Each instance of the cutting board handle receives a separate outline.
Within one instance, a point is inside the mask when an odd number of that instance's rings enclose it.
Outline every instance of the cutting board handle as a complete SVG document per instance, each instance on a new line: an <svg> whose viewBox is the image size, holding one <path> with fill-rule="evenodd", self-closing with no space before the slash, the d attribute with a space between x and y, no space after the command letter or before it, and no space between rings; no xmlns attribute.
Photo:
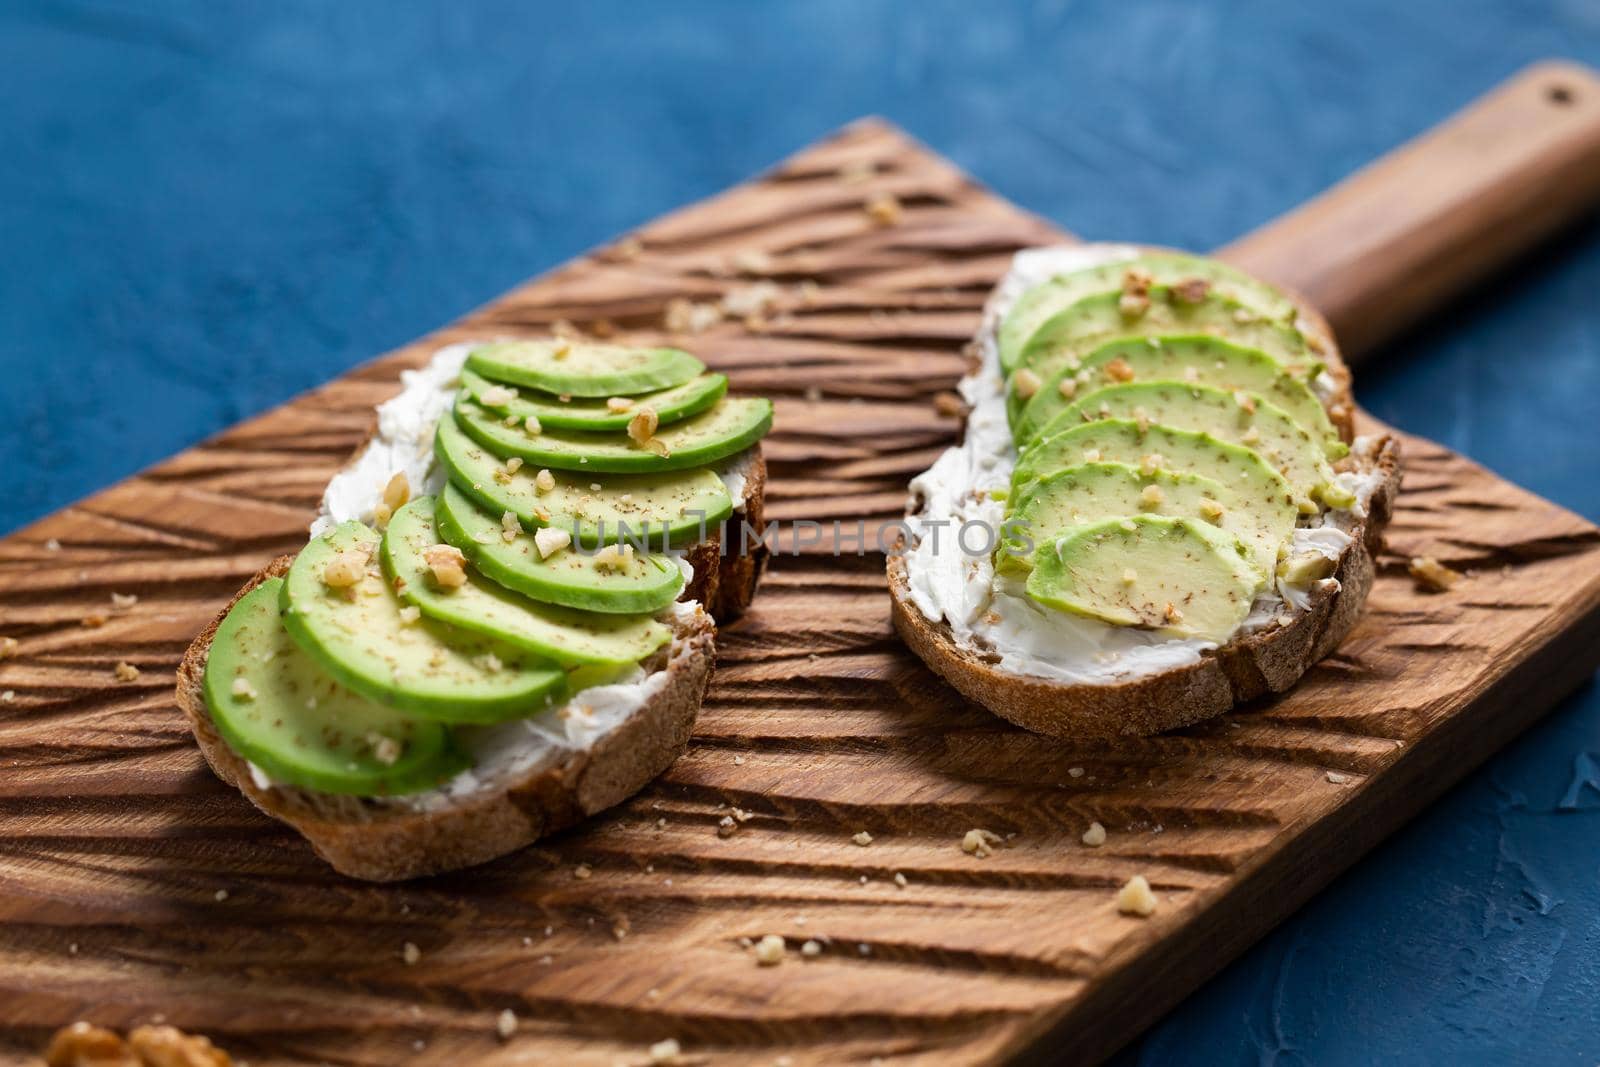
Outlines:
<svg viewBox="0 0 1600 1067"><path fill-rule="evenodd" d="M1549 236L1579 221L1600 202L1600 74L1581 64L1553 60L1531 65L1439 126L1375 161L1317 198L1219 251L1220 257L1302 293L1330 319L1346 357L1357 361Z"/></svg>

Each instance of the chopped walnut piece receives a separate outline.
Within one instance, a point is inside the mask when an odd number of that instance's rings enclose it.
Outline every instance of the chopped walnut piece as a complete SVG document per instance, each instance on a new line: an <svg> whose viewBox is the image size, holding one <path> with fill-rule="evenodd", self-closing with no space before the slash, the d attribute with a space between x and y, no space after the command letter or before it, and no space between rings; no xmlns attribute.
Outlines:
<svg viewBox="0 0 1600 1067"><path fill-rule="evenodd" d="M1183 615L1180 609L1171 602L1167 602L1164 607L1163 613L1163 617L1168 624L1175 624L1182 621Z"/></svg>
<svg viewBox="0 0 1600 1067"><path fill-rule="evenodd" d="M19 643L17 639L8 636L6 637L0 637L0 659L4 659L16 654L19 647Z"/></svg>
<svg viewBox="0 0 1600 1067"><path fill-rule="evenodd" d="M606 404L608 412L619 414L629 411L634 405L634 401L627 397L615 396L607 399Z"/></svg>
<svg viewBox="0 0 1600 1067"><path fill-rule="evenodd" d="M411 491L408 477L404 471L397 471L386 484L382 496L382 501L390 507L391 511L397 510L409 501Z"/></svg>
<svg viewBox="0 0 1600 1067"><path fill-rule="evenodd" d="M936 394L934 402L936 411L939 415L949 417L961 417L967 413L967 406L961 397L955 393L946 391Z"/></svg>
<svg viewBox="0 0 1600 1067"><path fill-rule="evenodd" d="M668 1038L651 1045L649 1051L651 1064L667 1064L676 1061L681 1055L681 1045L676 1039Z"/></svg>
<svg viewBox="0 0 1600 1067"><path fill-rule="evenodd" d="M1255 398L1250 394L1242 390L1235 390L1233 396L1239 407L1245 411L1252 414L1256 412L1257 408Z"/></svg>
<svg viewBox="0 0 1600 1067"><path fill-rule="evenodd" d="M513 1009L504 1009L498 1015L496 1021L496 1032L501 1041L507 1041L516 1033L518 1026L518 1021Z"/></svg>
<svg viewBox="0 0 1600 1067"><path fill-rule="evenodd" d="M1158 470L1164 467L1166 461L1164 456L1159 453L1150 453L1142 457L1140 467L1142 473L1147 476L1152 475Z"/></svg>
<svg viewBox="0 0 1600 1067"><path fill-rule="evenodd" d="M1210 498L1204 498L1200 501L1198 510L1202 518L1214 522L1222 517L1225 509L1221 503Z"/></svg>
<svg viewBox="0 0 1600 1067"><path fill-rule="evenodd" d="M477 399L486 407L502 407L517 399L517 391L507 386L497 384L486 387Z"/></svg>
<svg viewBox="0 0 1600 1067"><path fill-rule="evenodd" d="M46 1067L141 1067L140 1060L117 1033L80 1020L56 1032L45 1054Z"/></svg>
<svg viewBox="0 0 1600 1067"><path fill-rule="evenodd" d="M980 858L985 858L990 855L994 847L998 845L1002 839L998 834L978 828L974 828L966 833L962 840L961 845L962 851Z"/></svg>
<svg viewBox="0 0 1600 1067"><path fill-rule="evenodd" d="M1070 399L1075 396L1078 389L1078 385L1077 381L1069 377L1063 377L1059 382L1057 388L1060 395L1064 398Z"/></svg>
<svg viewBox="0 0 1600 1067"><path fill-rule="evenodd" d="M226 1053L216 1047L205 1036L187 1034L173 1026L142 1026L134 1029L128 1034L128 1044L145 1067L231 1067L232 1060Z"/></svg>
<svg viewBox="0 0 1600 1067"><path fill-rule="evenodd" d="M136 681L140 676L140 670L135 666L124 661L120 661L115 664L113 672L117 682L129 682Z"/></svg>
<svg viewBox="0 0 1600 1067"><path fill-rule="evenodd" d="M394 738L371 731L366 736L366 740L373 753L373 757L379 762L387 766L391 766L397 762L403 751L402 743Z"/></svg>
<svg viewBox="0 0 1600 1067"><path fill-rule="evenodd" d="M1038 391L1042 384L1040 377L1036 372L1029 368L1024 368L1017 371L1012 378L1013 391L1017 397L1024 400L1033 397Z"/></svg>
<svg viewBox="0 0 1600 1067"><path fill-rule="evenodd" d="M786 941L781 935L769 934L762 937L754 946L755 957L760 966L774 966L783 962L786 950Z"/></svg>
<svg viewBox="0 0 1600 1067"><path fill-rule="evenodd" d="M1124 569L1122 576L1122 582L1127 585L1132 585L1136 583L1138 577L1136 569L1132 567L1128 567Z"/></svg>
<svg viewBox="0 0 1600 1067"><path fill-rule="evenodd" d="M837 178L841 183L849 185L861 184L871 179L877 173L876 164L869 160L856 160L842 166L837 172Z"/></svg>
<svg viewBox="0 0 1600 1067"><path fill-rule="evenodd" d="M856 846L866 847L872 843L873 839L871 834L864 830L855 834L851 839Z"/></svg>
<svg viewBox="0 0 1600 1067"><path fill-rule="evenodd" d="M418 622L421 617L421 609L414 605L408 605L399 609L399 616L403 624L412 624Z"/></svg>
<svg viewBox="0 0 1600 1067"><path fill-rule="evenodd" d="M631 565L635 557L634 545L630 544L612 544L604 547L595 553L594 562L596 569L600 571L622 571Z"/></svg>
<svg viewBox="0 0 1600 1067"><path fill-rule="evenodd" d="M537 492L541 495L554 489L556 483L553 475L549 469L541 469L535 477L535 485Z"/></svg>
<svg viewBox="0 0 1600 1067"><path fill-rule="evenodd" d="M1155 484L1149 484L1144 487L1141 493L1141 505L1146 508L1156 508L1164 502L1164 493L1160 486Z"/></svg>
<svg viewBox="0 0 1600 1067"><path fill-rule="evenodd" d="M542 434L542 423L536 415L530 414L523 420L524 431L531 436L537 436Z"/></svg>
<svg viewBox="0 0 1600 1067"><path fill-rule="evenodd" d="M1180 281L1171 287L1172 294L1180 301L1189 304L1197 304L1204 300L1210 292L1211 284L1209 280L1201 277L1195 277Z"/></svg>
<svg viewBox="0 0 1600 1067"><path fill-rule="evenodd" d="M419 947L413 942L408 941L403 943L401 953L401 957L404 963L408 966L414 965L420 961L422 953Z"/></svg>
<svg viewBox="0 0 1600 1067"><path fill-rule="evenodd" d="M722 299L722 308L729 315L743 318L762 315L771 309L781 296L781 290L776 284L769 282L761 282L755 284L738 287L728 292Z"/></svg>
<svg viewBox="0 0 1600 1067"><path fill-rule="evenodd" d="M112 592L110 595L113 610L126 610L131 608L138 603L139 597L135 594L123 594Z"/></svg>
<svg viewBox="0 0 1600 1067"><path fill-rule="evenodd" d="M429 569L434 583L441 589L455 589L464 586L467 580L465 568L466 562L464 554L453 546L441 543L429 547L423 551L423 558Z"/></svg>
<svg viewBox="0 0 1600 1067"><path fill-rule="evenodd" d="M1463 577L1461 573L1439 562L1432 557L1417 557L1410 560L1408 572L1421 590L1434 593L1444 592L1450 589Z"/></svg>
<svg viewBox="0 0 1600 1067"><path fill-rule="evenodd" d="M1141 875L1134 875L1118 892L1114 901L1120 914L1141 917L1147 917L1155 911L1158 901L1146 878Z"/></svg>
<svg viewBox="0 0 1600 1067"><path fill-rule="evenodd" d="M508 474L514 474L521 469L525 461L520 457L513 456L505 460L504 467Z"/></svg>
<svg viewBox="0 0 1600 1067"><path fill-rule="evenodd" d="M801 955L807 957L815 957L821 955L823 948L822 944L818 941L814 939L807 939L800 947Z"/></svg>
<svg viewBox="0 0 1600 1067"><path fill-rule="evenodd" d="M253 700L257 695L256 689L248 679L241 677L236 677L233 681L230 690L233 696L241 700Z"/></svg>
<svg viewBox="0 0 1600 1067"><path fill-rule="evenodd" d="M1124 273L1121 287L1123 292L1146 294L1154 283L1153 275L1147 270L1139 267L1130 267Z"/></svg>
<svg viewBox="0 0 1600 1067"><path fill-rule="evenodd" d="M1261 434L1258 426L1251 425L1240 438L1242 444L1249 445L1259 444L1261 438Z"/></svg>
<svg viewBox="0 0 1600 1067"><path fill-rule="evenodd" d="M1097 821L1091 823L1081 837L1082 843L1089 847L1098 847L1104 844L1107 838L1107 833L1103 825Z"/></svg>
<svg viewBox="0 0 1600 1067"><path fill-rule="evenodd" d="M698 334L720 322L723 316L720 307L713 303L696 303L683 298L675 298L668 302L664 314L664 324L667 330L673 333L685 333Z"/></svg>
<svg viewBox="0 0 1600 1067"><path fill-rule="evenodd" d="M573 870L573 877L578 880L588 880L592 875L592 867L585 863L579 863Z"/></svg>
<svg viewBox="0 0 1600 1067"><path fill-rule="evenodd" d="M1091 448L1084 450L1083 455L1085 462L1092 463L1096 463L1100 462L1102 455L1101 450Z"/></svg>
<svg viewBox="0 0 1600 1067"><path fill-rule="evenodd" d="M522 526L515 512L507 510L502 513L501 520L501 539L507 543L512 543L522 532Z"/></svg>
<svg viewBox="0 0 1600 1067"><path fill-rule="evenodd" d="M1148 310L1150 302L1148 294L1124 292L1119 298L1118 307L1122 315L1128 318L1136 318L1142 315Z"/></svg>
<svg viewBox="0 0 1600 1067"><path fill-rule="evenodd" d="M541 559L546 559L569 546L571 542L571 536L568 531L553 527L542 527L534 533L534 543Z"/></svg>
<svg viewBox="0 0 1600 1067"><path fill-rule="evenodd" d="M104 625L108 618L106 614L102 612L93 612L83 617L80 621L81 625L86 628L98 628Z"/></svg>
<svg viewBox="0 0 1600 1067"><path fill-rule="evenodd" d="M734 270L743 274L759 276L772 273L775 266L772 256L766 252L758 249L743 249L735 252L729 261Z"/></svg>
<svg viewBox="0 0 1600 1067"><path fill-rule="evenodd" d="M367 566L371 556L370 546L361 545L338 553L325 565L321 578L324 584L333 589L350 589L365 579Z"/></svg>
<svg viewBox="0 0 1600 1067"><path fill-rule="evenodd" d="M639 408L628 422L627 431L629 437L636 445L644 445L653 438L659 426L659 416L651 406L646 405Z"/></svg>
<svg viewBox="0 0 1600 1067"><path fill-rule="evenodd" d="M864 210L874 223L881 226L892 226L899 223L903 216L903 208L899 200L892 194L884 192L874 195L865 202Z"/></svg>
<svg viewBox="0 0 1600 1067"><path fill-rule="evenodd" d="M1132 381L1135 376L1133 368L1124 357L1119 356L1105 364L1105 372L1114 380L1120 382Z"/></svg>

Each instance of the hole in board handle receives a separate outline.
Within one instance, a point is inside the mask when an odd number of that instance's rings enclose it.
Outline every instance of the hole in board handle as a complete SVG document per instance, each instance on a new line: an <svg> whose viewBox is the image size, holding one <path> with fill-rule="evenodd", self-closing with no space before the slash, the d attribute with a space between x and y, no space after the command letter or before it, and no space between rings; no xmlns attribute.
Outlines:
<svg viewBox="0 0 1600 1067"><path fill-rule="evenodd" d="M1569 87L1563 84L1558 83L1547 87L1546 94L1547 100L1557 106L1570 106L1575 100L1575 94Z"/></svg>

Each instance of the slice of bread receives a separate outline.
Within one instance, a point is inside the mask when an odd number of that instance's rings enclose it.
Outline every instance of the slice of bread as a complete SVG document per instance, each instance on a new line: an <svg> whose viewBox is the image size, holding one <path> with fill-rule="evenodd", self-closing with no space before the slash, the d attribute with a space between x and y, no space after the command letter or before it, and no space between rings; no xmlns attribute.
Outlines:
<svg viewBox="0 0 1600 1067"><path fill-rule="evenodd" d="M685 749L713 669L715 622L732 622L750 606L770 552L762 536L767 468L759 443L718 467L742 486L742 500L722 529L710 529L705 540L681 549L694 574L680 595L671 642L643 664L647 677L664 675L643 704L584 745L556 746L536 760L478 776L471 789L386 799L350 797L266 782L219 736L202 693L204 672L215 631L231 606L263 580L285 574L293 557L281 557L256 574L188 648L178 670L177 698L214 773L243 792L262 811L296 828L336 870L351 877L374 881L394 881L463 868L497 858L627 799L670 765ZM353 471L380 425L375 415L368 437L344 470ZM370 487L376 500L382 481Z"/></svg>
<svg viewBox="0 0 1600 1067"><path fill-rule="evenodd" d="M679 612L672 641L643 665L648 675L665 674L641 706L585 748L551 748L530 764L479 776L471 789L388 799L333 795L292 786L264 783L216 731L204 699L203 678L212 640L228 609L262 581L285 574L294 557L284 556L260 571L191 645L178 668L177 699L208 762L217 775L240 790L263 812L296 828L340 874L371 881L395 881L462 868L491 860L570 826L629 797L672 763L686 746L713 668L715 626L703 610Z"/></svg>
<svg viewBox="0 0 1600 1067"><path fill-rule="evenodd" d="M1005 669L997 652L957 639L947 620L932 620L914 602L903 541L887 562L892 619L903 640L926 664L965 696L1011 722L1035 732L1065 738L1152 734L1200 722L1262 695L1289 689L1312 665L1337 647L1357 621L1375 577L1375 560L1400 482L1399 442L1387 435L1363 441L1336 467L1365 474L1368 486L1363 513L1347 530L1351 537L1330 577L1312 585L1307 605L1203 653L1192 663L1090 683L1065 682ZM1350 390L1351 377L1324 318L1292 292L1300 311L1301 325L1335 385L1325 402L1333 423L1347 443L1354 438L1354 405ZM913 497L908 513L917 514L923 501ZM992 311L983 328L993 329Z"/></svg>

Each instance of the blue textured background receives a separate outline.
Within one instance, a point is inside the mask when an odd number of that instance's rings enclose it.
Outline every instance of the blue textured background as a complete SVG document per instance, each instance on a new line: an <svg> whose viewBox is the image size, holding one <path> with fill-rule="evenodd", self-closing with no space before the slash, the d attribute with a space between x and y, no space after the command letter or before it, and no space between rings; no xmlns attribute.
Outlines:
<svg viewBox="0 0 1600 1067"><path fill-rule="evenodd" d="M573 4L128 3L7 3L0 18L0 532L13 528L441 323L534 273L681 203L720 190L861 113L884 113L1014 200L1085 235L1210 248L1295 205L1538 57L1564 54L1600 64L1600 2L1369 0L1360 3L1014 2ZM1591 686L1166 1018L1122 1058L1127 1063L1513 1062L1594 1065L1600 1048L1600 701ZM1599 519L1600 232L1591 226L1385 357L1360 380L1359 397L1382 418L1447 443L1592 519Z"/></svg>

